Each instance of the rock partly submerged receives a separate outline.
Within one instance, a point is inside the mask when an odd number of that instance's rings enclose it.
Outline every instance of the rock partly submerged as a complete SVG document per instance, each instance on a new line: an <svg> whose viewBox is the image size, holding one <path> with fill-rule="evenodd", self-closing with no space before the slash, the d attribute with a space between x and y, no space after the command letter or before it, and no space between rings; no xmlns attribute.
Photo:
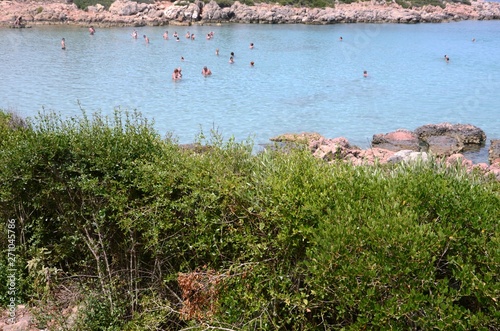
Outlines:
<svg viewBox="0 0 500 331"><path fill-rule="evenodd" d="M401 129L391 133L373 135L372 146L387 149L392 151L407 150L431 152L435 155L442 156L448 156L462 152L472 145L483 146L486 140L486 136L484 131L476 126L465 124L459 124L442 123L438 124L429 124L421 126L412 131Z"/></svg>
<svg viewBox="0 0 500 331"><path fill-rule="evenodd" d="M441 124L430 124L422 126L413 131L401 129L385 134L374 134L370 148L364 149L351 145L345 137L331 138L326 138L317 133L285 134L269 139L286 146L291 144L293 146L299 145L306 146L314 156L329 162L341 161L348 162L354 165L367 165L421 161L425 162L433 158L444 162L448 165L454 165L459 164L466 167L469 171L477 170L487 175L491 175L500 181L500 140L491 140L489 151L489 164L483 163L476 163L466 158L462 152L472 145L483 146L486 140L486 136L483 130L473 125L462 124L439 123Z"/></svg>
<svg viewBox="0 0 500 331"><path fill-rule="evenodd" d="M29 24L66 24L106 26L146 26L203 24L226 23L300 24L370 23L408 23L443 22L467 20L489 20L500 19L500 3L477 1L473 1L470 5L458 3L447 3L444 7L428 5L416 8L405 8L395 3L372 1L354 2L350 4L338 4L331 8L310 8L261 3L250 6L237 1L229 7L222 7L213 0L207 3L197 0L193 2L180 0L174 2L158 1L146 4L128 0L117 0L107 9L99 4L80 9L71 0L53 0L37 1L5 0L0 2L0 24L11 26L17 17L21 17Z"/></svg>

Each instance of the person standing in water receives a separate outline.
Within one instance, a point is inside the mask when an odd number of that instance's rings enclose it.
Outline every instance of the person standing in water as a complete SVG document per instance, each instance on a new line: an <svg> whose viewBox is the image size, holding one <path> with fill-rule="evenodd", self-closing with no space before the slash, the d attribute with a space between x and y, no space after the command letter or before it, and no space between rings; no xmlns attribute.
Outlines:
<svg viewBox="0 0 500 331"><path fill-rule="evenodd" d="M65 38L62 38L61 43L61 47L64 51L66 49Z"/></svg>
<svg viewBox="0 0 500 331"><path fill-rule="evenodd" d="M14 24L14 26L20 27L22 24L22 16L18 16L15 21Z"/></svg>
<svg viewBox="0 0 500 331"><path fill-rule="evenodd" d="M89 33L90 35L94 35L95 33L95 28L92 26L90 26L89 29Z"/></svg>

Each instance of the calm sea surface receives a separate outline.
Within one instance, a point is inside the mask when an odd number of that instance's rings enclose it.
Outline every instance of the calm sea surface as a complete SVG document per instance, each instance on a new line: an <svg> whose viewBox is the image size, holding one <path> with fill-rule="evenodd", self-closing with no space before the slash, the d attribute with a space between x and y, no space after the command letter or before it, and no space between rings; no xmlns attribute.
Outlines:
<svg viewBox="0 0 500 331"><path fill-rule="evenodd" d="M114 109L137 110L150 119L154 119L157 130L163 135L171 133L182 143L193 142L202 129L205 133L215 127L225 139L233 136L239 141L251 138L258 144L266 144L271 137L288 132L316 131L329 138L344 136L352 143L364 147L368 147L373 134L389 132L401 128L412 130L423 124L444 122L473 124L483 129L489 139L500 139L500 21L468 22L408 25L382 24L345 24L321 26L299 25L250 25L138 27L139 39L131 39L132 28L116 28L98 29L94 36L90 36L86 28L53 26L35 27L28 29L0 29L0 108L14 111L24 116L34 116L43 109L59 112L65 116L81 115L80 106L88 113L98 111L111 115ZM171 75L175 67L182 67L182 81L172 82ZM201 75L202 66L208 66L214 74L206 78ZM187 31L196 35L195 41L184 38ZM61 50L60 39L65 37L67 49ZM235 53L235 64L228 63L231 51ZM175 30L180 34L180 41L176 42L172 36ZM162 40L164 30L169 32L170 40ZM209 41L205 37L211 30L215 37ZM143 35L147 35L151 42L146 45ZM451 58L448 64L444 59L445 53ZM368 70L368 78L363 77L363 70ZM255 49L248 48L252 41Z"/></svg>

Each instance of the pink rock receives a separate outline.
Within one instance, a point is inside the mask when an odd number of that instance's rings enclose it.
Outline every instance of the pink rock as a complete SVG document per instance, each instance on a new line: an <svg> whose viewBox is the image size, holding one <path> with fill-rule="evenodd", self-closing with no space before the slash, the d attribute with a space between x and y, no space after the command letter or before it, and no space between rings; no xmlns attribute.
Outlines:
<svg viewBox="0 0 500 331"><path fill-rule="evenodd" d="M395 152L384 149L378 148L371 148L371 149L356 151L356 154L350 153L352 155L356 155L356 157L359 161L358 164L367 165L373 165L377 163L382 164L387 163L388 158L395 154L393 153Z"/></svg>
<svg viewBox="0 0 500 331"><path fill-rule="evenodd" d="M464 157L462 154L458 153L457 154L453 154L449 156L446 160L446 163L449 165L454 165L458 163L459 164L463 166L465 166L469 168L473 166L473 162Z"/></svg>
<svg viewBox="0 0 500 331"><path fill-rule="evenodd" d="M488 174L492 175L498 180L500 180L500 163L496 163L498 164L491 165L489 168L489 170Z"/></svg>
<svg viewBox="0 0 500 331"><path fill-rule="evenodd" d="M474 170L475 169L478 169L484 172L488 171L489 169L489 165L485 163L480 163L473 165Z"/></svg>
<svg viewBox="0 0 500 331"><path fill-rule="evenodd" d="M418 136L414 133L408 130L403 129L399 129L399 130L385 134L375 134L372 139L372 146L389 150L394 151L407 150L420 151L419 141Z"/></svg>

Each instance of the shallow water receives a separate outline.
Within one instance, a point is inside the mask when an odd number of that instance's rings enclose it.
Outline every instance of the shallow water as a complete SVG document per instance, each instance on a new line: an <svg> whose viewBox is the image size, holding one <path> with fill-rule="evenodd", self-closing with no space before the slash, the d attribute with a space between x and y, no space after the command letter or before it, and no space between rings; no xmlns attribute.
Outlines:
<svg viewBox="0 0 500 331"><path fill-rule="evenodd" d="M407 25L385 24L346 24L319 26L303 25L260 25L232 24L219 26L161 27L137 27L140 38L135 40L130 37L133 28L98 29L93 37L83 27L40 26L29 29L0 29L0 108L15 111L24 116L35 116L41 109L54 110L68 116L81 115L80 106L88 112L99 111L111 114L114 108L137 109L146 117L155 120L155 126L162 135L171 132L182 143L192 142L200 132L215 128L226 138L233 136L239 141L250 137L258 144L265 144L272 137L285 132L316 131L327 137L345 136L352 143L362 147L368 147L373 134L389 132L401 128L412 130L424 124L446 122L472 124L484 129L488 139L500 139L499 93L500 85L500 21L468 21L453 23ZM180 66L183 70L183 81L173 82L170 77L173 69ZM214 74L206 78L201 75L201 70L206 64ZM197 36L193 42L183 37L188 30ZM235 64L228 64L230 52L235 52ZM66 40L67 50L61 50L60 41L63 36ZM212 40L204 39L209 30L215 32ZM161 39L166 28L169 32L170 40ZM181 41L175 42L172 35L176 29ZM147 46L142 37L145 33L151 40ZM486 152L484 148L478 156L483 160ZM451 58L449 64L444 61L445 53ZM368 70L368 78L363 77L363 70ZM249 50L250 41L256 46ZM214 55L217 47L221 55Z"/></svg>

